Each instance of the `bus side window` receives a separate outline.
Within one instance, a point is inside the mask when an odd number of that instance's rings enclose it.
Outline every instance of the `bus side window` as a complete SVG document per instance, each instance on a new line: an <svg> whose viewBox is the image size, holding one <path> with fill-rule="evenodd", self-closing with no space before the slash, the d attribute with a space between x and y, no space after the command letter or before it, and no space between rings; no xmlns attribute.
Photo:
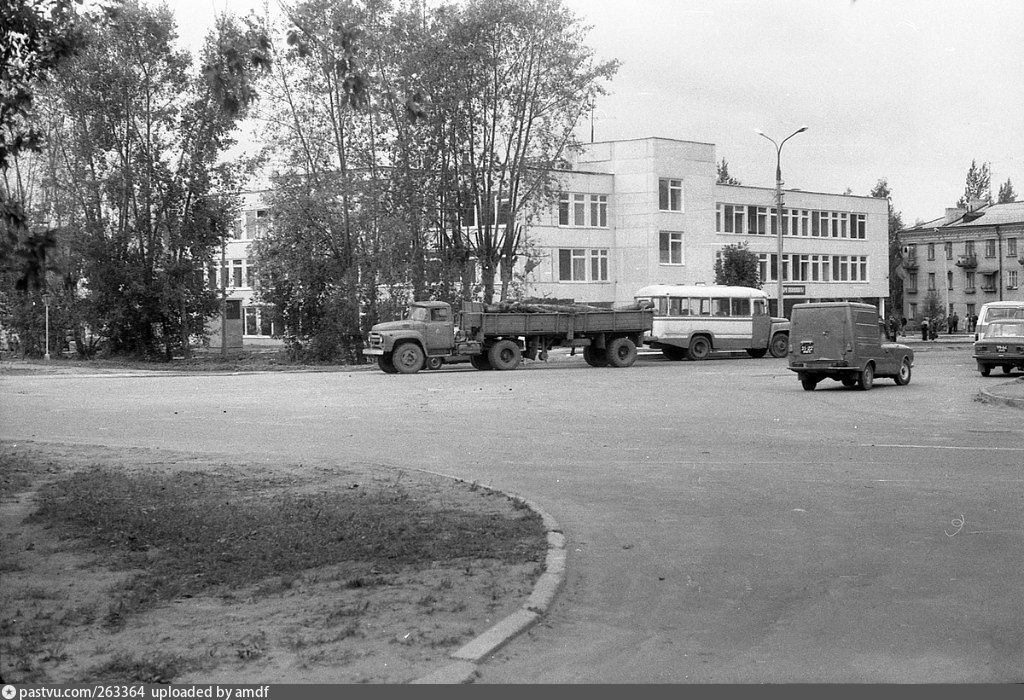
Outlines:
<svg viewBox="0 0 1024 700"><path fill-rule="evenodd" d="M701 316L711 316L711 298L700 298L699 301L699 306L700 310L699 312Z"/></svg>
<svg viewBox="0 0 1024 700"><path fill-rule="evenodd" d="M766 302L762 299L754 299L753 302L753 315L766 315Z"/></svg>
<svg viewBox="0 0 1024 700"><path fill-rule="evenodd" d="M717 298L713 300L714 308L714 315L721 317L730 315L730 299L726 298Z"/></svg>
<svg viewBox="0 0 1024 700"><path fill-rule="evenodd" d="M680 298L680 315L685 316L691 315L690 304L691 299L687 298Z"/></svg>
<svg viewBox="0 0 1024 700"><path fill-rule="evenodd" d="M732 301L732 316L743 317L747 317L751 316L750 307L750 299L734 298Z"/></svg>
<svg viewBox="0 0 1024 700"><path fill-rule="evenodd" d="M669 316L681 316L681 299L677 297L673 297L669 299Z"/></svg>

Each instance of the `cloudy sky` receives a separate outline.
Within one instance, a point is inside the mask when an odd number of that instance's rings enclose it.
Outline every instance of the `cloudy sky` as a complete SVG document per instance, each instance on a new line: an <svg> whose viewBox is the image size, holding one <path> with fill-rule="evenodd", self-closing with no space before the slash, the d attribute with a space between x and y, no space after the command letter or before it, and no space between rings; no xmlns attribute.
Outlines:
<svg viewBox="0 0 1024 700"><path fill-rule="evenodd" d="M715 144L718 159L726 158L731 174L747 185L774 187L776 148L753 130L759 129L779 141L805 124L810 128L787 142L781 154L784 186L813 191L867 193L881 177L889 180L894 204L907 224L937 218L960 197L971 160L990 163L994 194L1008 178L1024 200L1024 3L1019 0L632 0L562 0L591 28L589 44L600 59L618 59L622 65L607 97L597 104L593 123L596 140L655 136ZM262 0L172 0L183 41L195 47L212 24L214 13L226 10L242 16Z"/></svg>

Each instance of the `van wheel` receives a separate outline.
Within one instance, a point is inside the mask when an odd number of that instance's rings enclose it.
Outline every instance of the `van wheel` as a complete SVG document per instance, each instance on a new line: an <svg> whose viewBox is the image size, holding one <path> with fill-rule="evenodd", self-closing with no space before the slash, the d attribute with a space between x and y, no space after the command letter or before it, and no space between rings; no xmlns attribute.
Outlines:
<svg viewBox="0 0 1024 700"><path fill-rule="evenodd" d="M609 362L607 355L606 350L599 349L591 345L583 347L583 354L585 362L592 367L604 367L608 366Z"/></svg>
<svg viewBox="0 0 1024 700"><path fill-rule="evenodd" d="M494 369L503 371L516 369L520 364L522 357L518 346L515 341L509 340L503 340L494 344L488 352L488 359L490 364Z"/></svg>
<svg viewBox="0 0 1024 700"><path fill-rule="evenodd" d="M816 387L819 381L817 378L810 376L802 376L800 379L802 387L806 391L813 391Z"/></svg>
<svg viewBox="0 0 1024 700"><path fill-rule="evenodd" d="M709 357L711 350L711 345L707 338L701 336L691 339L687 353L688 358L695 361L705 360Z"/></svg>
<svg viewBox="0 0 1024 700"><path fill-rule="evenodd" d="M1013 365L1003 365L1002 368L1003 373L1007 375L1011 374L1013 370Z"/></svg>
<svg viewBox="0 0 1024 700"><path fill-rule="evenodd" d="M637 355L637 349L632 340L626 337L619 337L608 342L606 347L605 354L607 358L608 364L614 367L628 367L635 363Z"/></svg>
<svg viewBox="0 0 1024 700"><path fill-rule="evenodd" d="M856 387L859 381L859 378L855 376L843 376L840 380L844 387Z"/></svg>
<svg viewBox="0 0 1024 700"><path fill-rule="evenodd" d="M425 356L423 351L417 344L410 342L406 342L397 347L393 353L393 363L397 371L404 374L413 374L423 369L425 362Z"/></svg>
<svg viewBox="0 0 1024 700"><path fill-rule="evenodd" d="M863 391L867 391L872 388L874 380L874 367L872 363L868 363L859 374L858 381L858 388Z"/></svg>
<svg viewBox="0 0 1024 700"><path fill-rule="evenodd" d="M789 339L787 335L783 333L778 333L771 339L770 351L773 358L782 358L788 355Z"/></svg>
<svg viewBox="0 0 1024 700"><path fill-rule="evenodd" d="M910 359L904 356L898 373L894 380L897 385L902 386L909 384L912 372Z"/></svg>

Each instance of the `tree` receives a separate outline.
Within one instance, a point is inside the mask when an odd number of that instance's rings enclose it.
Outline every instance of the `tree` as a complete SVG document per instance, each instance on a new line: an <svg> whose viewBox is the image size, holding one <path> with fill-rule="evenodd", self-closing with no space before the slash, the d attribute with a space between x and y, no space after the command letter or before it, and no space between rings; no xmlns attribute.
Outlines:
<svg viewBox="0 0 1024 700"><path fill-rule="evenodd" d="M1010 179L1008 178L1000 187L998 193L997 204L1016 202L1017 195Z"/></svg>
<svg viewBox="0 0 1024 700"><path fill-rule="evenodd" d="M886 200L888 209L889 278L889 297L891 305L902 313L903 305L903 281L899 274L899 269L903 262L900 234L904 227L901 212L894 210L892 202L892 192L886 178L880 178L870 192L870 196Z"/></svg>
<svg viewBox="0 0 1024 700"><path fill-rule="evenodd" d="M717 165L717 184L736 185L741 185L742 183L737 179L730 175L728 169L728 164L724 156L721 161Z"/></svg>
<svg viewBox="0 0 1024 700"><path fill-rule="evenodd" d="M761 288L761 282L759 274L759 260L758 255L750 250L747 242L725 245L715 263L715 283L721 285L732 285Z"/></svg>
<svg viewBox="0 0 1024 700"><path fill-rule="evenodd" d="M991 177L989 165L985 162L979 167L973 159L966 177L965 189L963 194L957 203L957 208L965 208L975 201L991 202Z"/></svg>
<svg viewBox="0 0 1024 700"><path fill-rule="evenodd" d="M176 36L173 17L166 7L154 11L129 1L109 25L86 28L87 47L57 72L39 110L49 116L51 168L42 211L56 219L63 234L61 245L81 257L81 270L70 271L63 286L69 307L78 307L87 324L107 337L111 352L169 358L177 348L188 354L191 336L204 336L204 321L216 312L218 300L205 275L233 223L237 168L218 162L223 151L234 143L229 135L255 95L250 73L266 64L265 45L255 31L226 16L219 19L203 50L201 71L191 72L192 58L171 46Z"/></svg>

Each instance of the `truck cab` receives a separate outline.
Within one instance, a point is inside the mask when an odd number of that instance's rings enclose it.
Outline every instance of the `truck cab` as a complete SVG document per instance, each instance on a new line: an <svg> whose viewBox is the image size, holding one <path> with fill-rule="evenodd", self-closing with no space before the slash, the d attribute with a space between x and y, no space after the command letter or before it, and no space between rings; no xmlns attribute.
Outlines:
<svg viewBox="0 0 1024 700"><path fill-rule="evenodd" d="M412 303L404 319L374 325L369 333L367 346L363 350L364 355L377 357L378 364L382 370L388 373L414 373L425 367L437 368L451 353L455 342L455 320L450 304L439 301L421 301Z"/></svg>

